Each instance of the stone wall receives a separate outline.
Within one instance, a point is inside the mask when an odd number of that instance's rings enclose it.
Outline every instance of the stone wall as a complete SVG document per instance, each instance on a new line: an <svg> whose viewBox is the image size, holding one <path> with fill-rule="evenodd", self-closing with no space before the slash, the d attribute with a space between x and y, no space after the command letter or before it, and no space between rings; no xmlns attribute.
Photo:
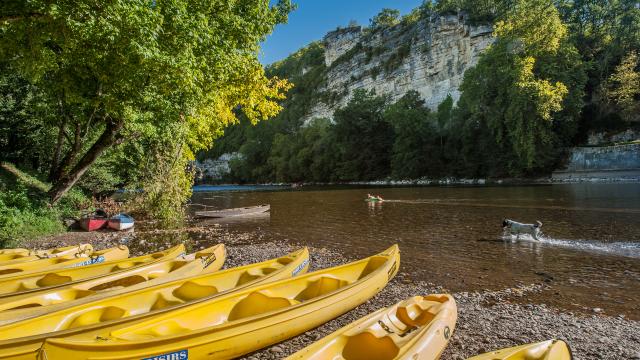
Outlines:
<svg viewBox="0 0 640 360"><path fill-rule="evenodd" d="M572 149L568 163L565 169L553 173L553 178L561 180L576 178L608 178L612 179L616 178L625 179L623 178L636 179L640 178L640 143L633 144L598 147L579 147Z"/></svg>
<svg viewBox="0 0 640 360"><path fill-rule="evenodd" d="M480 53L493 42L492 26L472 26L465 23L464 17L455 15L434 17L428 21L421 20L411 25L400 24L393 27L364 32L360 27L353 27L337 30L326 35L324 39L325 51L325 63L328 67L325 86L321 91L336 94L330 103L319 102L308 114L305 121L315 118L332 118L335 110L347 104L356 89L374 90L378 95L388 95L393 102L412 90L417 91L431 109L435 109L450 94L456 102L460 95L459 88L465 71L476 64Z"/></svg>

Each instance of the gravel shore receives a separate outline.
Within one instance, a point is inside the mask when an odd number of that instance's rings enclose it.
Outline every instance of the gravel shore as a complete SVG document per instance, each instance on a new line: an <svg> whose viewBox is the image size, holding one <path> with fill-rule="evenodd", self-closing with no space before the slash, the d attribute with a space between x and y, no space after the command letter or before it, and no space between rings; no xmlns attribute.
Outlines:
<svg viewBox="0 0 640 360"><path fill-rule="evenodd" d="M441 359L462 359L492 350L554 338L563 339L570 345L576 360L599 359L640 359L640 321L629 320L621 316L614 317L601 314L586 315L559 310L540 304L525 304L527 295L541 290L545 284L522 284L516 287L495 291L454 293L458 308L458 321L452 338ZM130 233L70 233L30 242L23 246L43 248L90 241L97 250L123 242L130 247L131 257L163 249L179 242L185 242L189 250L197 250L218 242L224 243L227 247L227 257L225 268L266 260L294 250L302 245L298 244L263 242L260 233L230 233L221 227L195 227L174 231L155 230ZM306 346L345 325L380 308L389 306L410 296L449 292L436 284L411 280L409 274L405 273L401 271L381 292L367 302L339 317L303 334L265 349L247 355L243 359L280 359ZM356 259L346 258L338 252L330 249L310 247L311 261L311 271L342 264Z"/></svg>

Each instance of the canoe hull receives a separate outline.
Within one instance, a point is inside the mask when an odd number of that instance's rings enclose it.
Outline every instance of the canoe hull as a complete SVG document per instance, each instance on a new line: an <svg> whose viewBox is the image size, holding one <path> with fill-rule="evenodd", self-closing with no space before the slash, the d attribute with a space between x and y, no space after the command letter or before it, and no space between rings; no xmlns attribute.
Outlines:
<svg viewBox="0 0 640 360"><path fill-rule="evenodd" d="M93 252L88 255L81 249L76 253L68 255L25 262L4 266L0 266L0 281L14 277L40 272L44 270L51 270L76 267L85 266L101 263L112 260L126 259L129 255L129 250L125 245L120 245L116 247Z"/></svg>
<svg viewBox="0 0 640 360"><path fill-rule="evenodd" d="M3 255L0 255L0 266L20 263L37 260L45 258L62 257L81 253L88 254L93 252L93 247L89 244L81 244L74 246L69 246L58 248L32 251L24 249L15 249L18 250L25 250L18 252L9 252Z"/></svg>
<svg viewBox="0 0 640 360"><path fill-rule="evenodd" d="M563 340L550 340L537 343L523 345L491 352L472 357L466 360L523 360L532 359L557 360L572 360L573 358L569 347Z"/></svg>
<svg viewBox="0 0 640 360"><path fill-rule="evenodd" d="M94 309L98 309L100 301L138 290L149 288L182 279L215 272L222 267L226 258L226 250L223 244L219 244L201 252L182 256L174 260L165 261L141 267L125 274L114 274L110 276L80 283L70 288L55 289L49 292L45 291L19 297L13 301L3 302L0 298L0 310L8 310L0 312L0 325L5 325L36 318L39 322L41 316L49 316L49 324L60 325L50 317L58 315L58 319L62 322L61 318L81 317L87 306L91 305ZM38 329L54 331L56 327L46 328L43 323L39 323ZM15 309L16 306L24 306L28 304L38 306ZM21 334L28 335L33 335L38 332L31 331ZM110 306L117 305L122 301L110 302ZM134 313L141 308L135 308L130 312ZM85 325L90 324L85 320Z"/></svg>
<svg viewBox="0 0 640 360"><path fill-rule="evenodd" d="M390 307L382 309L353 322L290 356L285 360L317 360L351 358L355 355L359 359L384 358L399 360L436 360L440 357L453 333L457 317L457 308L453 296L441 294L433 294L425 296L417 296L402 301Z"/></svg>
<svg viewBox="0 0 640 360"><path fill-rule="evenodd" d="M134 224L133 222L123 222L119 220L109 220L108 225L108 227L114 230L120 231L127 230L133 228Z"/></svg>
<svg viewBox="0 0 640 360"><path fill-rule="evenodd" d="M133 228L134 224L134 219L130 216L124 213L120 213L112 217L108 221L108 227L114 230L120 231L129 229Z"/></svg>
<svg viewBox="0 0 640 360"><path fill-rule="evenodd" d="M95 231L104 228L107 223L107 219L88 218L84 218L80 220L80 227L86 231Z"/></svg>
<svg viewBox="0 0 640 360"><path fill-rule="evenodd" d="M118 359L179 358L186 355L190 359L228 359L237 357L292 337L322 324L344 313L365 302L379 292L397 272L400 258L398 248L394 246L383 253L363 260L338 267L319 271L288 280L284 280L254 287L222 297L213 302L200 304L195 307L188 307L145 321L134 322L126 327L98 334L98 338L112 341L95 341L96 335L83 334L76 338L47 340L39 353L42 359L80 358L85 359ZM174 320L176 316L180 317L185 314L197 322L218 319L219 313L231 310L226 321L222 318L215 326L194 329L186 328L188 319ZM302 302L284 303L279 296L294 296ZM145 340L143 334L154 334ZM360 269L354 274L351 269ZM265 298L265 293L272 294Z"/></svg>
<svg viewBox="0 0 640 360"><path fill-rule="evenodd" d="M36 335L19 334L23 337L8 340L0 341L0 359L43 360L38 356L38 352L47 338L65 338L88 333L99 333L120 327L137 320L141 320L162 314L172 310L172 308L162 308L146 313L139 313L128 318L100 322L89 326ZM237 289L233 288L213 296L222 296L242 288L253 286L266 282L284 279L293 276L299 275L307 271L309 260L309 252L306 248L281 258L257 264L252 264L237 268L233 268L216 273L206 274L195 276L181 276L182 282L186 280L198 284L204 284L203 280L216 277L221 279L223 283L237 284L235 283L243 277L237 278L240 273L254 273L261 268L268 269L272 268L275 262L285 265L278 271L271 272L259 270L267 276L241 284ZM156 294L155 297L168 297L167 295L172 294L174 289L171 285L179 281L177 281L163 285L169 291L164 294ZM210 268L219 267L217 262L211 262L201 262ZM236 276L230 278L231 282L223 279L229 277L224 274L235 273ZM122 304L122 299L114 297L112 303ZM218 259L224 258L224 254L218 254ZM36 329L32 326L28 326L30 332ZM223 286L218 286L220 290L224 290ZM0 328L0 338L2 335L2 328ZM16 330L12 327L11 334ZM113 305L105 302L106 306ZM151 291L150 288L144 291Z"/></svg>
<svg viewBox="0 0 640 360"><path fill-rule="evenodd" d="M123 276L134 271L140 267L154 263L173 259L184 253L184 245L180 245L164 251L138 257L111 261L95 266L88 268L75 268L55 270L47 270L31 274L27 274L22 276L16 276L6 280L0 281L0 311L6 310L3 305L19 299L24 295L29 294L39 293L63 287L68 287L83 282L85 283L92 280L100 281L110 275Z"/></svg>

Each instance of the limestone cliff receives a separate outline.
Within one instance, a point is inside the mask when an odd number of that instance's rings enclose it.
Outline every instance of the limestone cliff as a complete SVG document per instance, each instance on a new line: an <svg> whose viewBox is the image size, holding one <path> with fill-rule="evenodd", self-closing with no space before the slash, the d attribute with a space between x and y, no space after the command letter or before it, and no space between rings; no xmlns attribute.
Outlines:
<svg viewBox="0 0 640 360"><path fill-rule="evenodd" d="M450 15L448 16L433 16L430 20L421 19L413 23L401 23L395 26L376 29L364 29L359 26L338 29L327 34L323 40L326 71L322 88L317 90L327 95L320 98L311 108L306 116L305 121L315 118L332 118L333 112L348 102L354 90L358 89L373 90L380 95L388 95L394 101L403 96L408 90L418 91L429 107L434 109L450 94L456 102L459 97L459 88L465 71L476 64L479 54L493 42L492 27L488 25L475 26L466 23L463 15Z"/></svg>

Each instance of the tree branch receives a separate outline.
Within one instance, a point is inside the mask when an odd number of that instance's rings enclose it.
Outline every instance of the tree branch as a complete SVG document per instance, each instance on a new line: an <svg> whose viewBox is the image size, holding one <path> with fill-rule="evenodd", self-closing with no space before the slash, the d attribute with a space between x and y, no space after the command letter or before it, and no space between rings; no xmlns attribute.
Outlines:
<svg viewBox="0 0 640 360"><path fill-rule="evenodd" d="M32 12L30 13L16 15L0 16L0 22L14 22L27 19L32 19L37 18L48 17L48 15L40 13Z"/></svg>

